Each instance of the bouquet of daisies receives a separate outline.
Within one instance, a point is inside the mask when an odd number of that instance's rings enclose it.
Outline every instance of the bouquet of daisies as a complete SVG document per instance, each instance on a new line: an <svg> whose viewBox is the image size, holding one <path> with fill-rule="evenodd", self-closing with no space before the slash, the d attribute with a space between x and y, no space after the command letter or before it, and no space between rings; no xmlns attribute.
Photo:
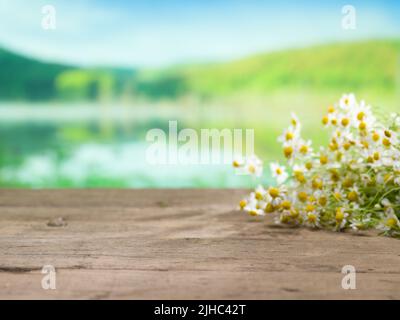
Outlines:
<svg viewBox="0 0 400 320"><path fill-rule="evenodd" d="M400 146L399 142L400 124L400 115L394 114L384 121L378 121L371 109L364 101L358 102L353 94L345 94L337 104L330 107L322 120L322 124L331 130L329 144L317 150L313 149L311 141L304 140L301 136L301 125L296 116L292 115L291 124L278 139L282 144L283 154L287 160L288 168L277 163L270 163L272 174L276 181L276 185L265 188L260 185L246 198L240 201L239 207L254 217L273 213L278 223L329 229L339 231L347 229L362 230L372 228L379 229L384 235L400 237ZM234 168L256 176L262 176L262 162L254 155L249 158L233 162Z"/></svg>

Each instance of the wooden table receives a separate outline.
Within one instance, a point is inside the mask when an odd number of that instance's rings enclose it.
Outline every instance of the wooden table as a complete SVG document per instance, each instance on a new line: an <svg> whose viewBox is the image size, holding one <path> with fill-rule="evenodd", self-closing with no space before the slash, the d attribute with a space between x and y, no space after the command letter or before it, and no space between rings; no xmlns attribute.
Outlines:
<svg viewBox="0 0 400 320"><path fill-rule="evenodd" d="M275 226L271 217L264 219L251 218L235 209L235 205L247 191L241 190L51 190L32 191L22 190L0 190L0 298L93 299L305 299L367 298L400 299L400 240L378 237L374 234L339 233ZM340 271L344 265L353 265L356 269L356 290L344 290L341 286L343 275ZM53 265L56 270L56 290L43 290L41 283L45 275L41 273L43 265ZM62 217L68 224L63 226L48 226L49 220Z"/></svg>

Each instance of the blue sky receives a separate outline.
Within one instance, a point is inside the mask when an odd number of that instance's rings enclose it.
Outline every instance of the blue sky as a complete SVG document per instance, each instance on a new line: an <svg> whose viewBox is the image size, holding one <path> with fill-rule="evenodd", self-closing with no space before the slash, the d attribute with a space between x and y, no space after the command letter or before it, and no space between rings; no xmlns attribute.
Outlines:
<svg viewBox="0 0 400 320"><path fill-rule="evenodd" d="M337 41L349 41L376 38L400 38L400 1L320 1L316 1L206 0L164 0L130 1L116 0L112 1L98 0L85 1L79 0L64 1L60 0L0 0L0 46L45 60L84 65L102 65L144 67L156 67L174 64L238 59L256 53ZM41 7L47 4L52 4L56 8L57 29L50 31L41 29L42 12ZM345 30L341 29L342 7L347 4L351 4L356 8L357 20L357 30Z"/></svg>

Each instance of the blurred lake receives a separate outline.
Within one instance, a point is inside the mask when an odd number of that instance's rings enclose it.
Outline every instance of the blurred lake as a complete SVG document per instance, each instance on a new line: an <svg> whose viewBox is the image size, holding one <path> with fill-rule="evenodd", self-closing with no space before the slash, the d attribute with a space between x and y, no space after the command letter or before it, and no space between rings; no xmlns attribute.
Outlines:
<svg viewBox="0 0 400 320"><path fill-rule="evenodd" d="M180 129L187 127L200 128L205 124L209 126L224 115L213 110L212 114L205 113L203 108L193 107L189 110L173 106L153 106L141 105L135 106L87 104L78 104L70 105L1 103L0 108L0 185L6 187L57 188L72 187L170 188L187 187L249 187L254 183L249 177L237 176L229 165L220 164L200 165L151 165L146 160L146 134L149 129L160 128L168 132L168 120L177 119Z"/></svg>

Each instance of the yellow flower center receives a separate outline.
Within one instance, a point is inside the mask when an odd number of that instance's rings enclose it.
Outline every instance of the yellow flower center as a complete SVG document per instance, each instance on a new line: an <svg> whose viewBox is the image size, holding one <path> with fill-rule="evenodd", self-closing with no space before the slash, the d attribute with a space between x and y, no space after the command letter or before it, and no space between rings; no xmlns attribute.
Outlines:
<svg viewBox="0 0 400 320"><path fill-rule="evenodd" d="M323 184L322 180L318 178L314 178L312 181L312 187L315 189L322 189L323 185Z"/></svg>
<svg viewBox="0 0 400 320"><path fill-rule="evenodd" d="M293 153L293 148L290 146L286 146L288 147L285 147L283 151L284 151L284 154L286 158L290 158Z"/></svg>
<svg viewBox="0 0 400 320"><path fill-rule="evenodd" d="M288 140L292 140L294 137L293 133L289 132L287 132L285 137L287 141Z"/></svg>
<svg viewBox="0 0 400 320"><path fill-rule="evenodd" d="M295 172L294 175L297 181L301 183L305 183L306 181L306 179L303 173L301 172Z"/></svg>
<svg viewBox="0 0 400 320"><path fill-rule="evenodd" d="M239 203L240 208L242 209L246 206L247 202L246 200L241 200Z"/></svg>
<svg viewBox="0 0 400 320"><path fill-rule="evenodd" d="M331 142L333 143L329 144L329 147L331 151L335 151L338 150L339 146L336 142Z"/></svg>
<svg viewBox="0 0 400 320"><path fill-rule="evenodd" d="M271 187L269 190L269 192L270 196L274 198L278 197L280 193L278 188Z"/></svg>
<svg viewBox="0 0 400 320"><path fill-rule="evenodd" d="M289 216L287 215L281 215L280 220L282 223L288 223L290 220Z"/></svg>
<svg viewBox="0 0 400 320"><path fill-rule="evenodd" d="M395 218L389 218L388 220L387 218L386 225L387 226L391 228L394 228L397 224L397 222Z"/></svg>
<svg viewBox="0 0 400 320"><path fill-rule="evenodd" d="M294 209L293 208L290 212L291 217L295 219L296 218L300 215L299 214L298 210Z"/></svg>
<svg viewBox="0 0 400 320"><path fill-rule="evenodd" d="M338 208L336 211L336 213L335 218L337 222L341 222L344 218L344 214L341 208Z"/></svg>
<svg viewBox="0 0 400 320"><path fill-rule="evenodd" d="M263 200L263 196L260 192L256 192L255 194L255 198L258 200Z"/></svg>
<svg viewBox="0 0 400 320"><path fill-rule="evenodd" d="M331 113L335 112L335 108L333 106L329 106L328 111L328 113Z"/></svg>
<svg viewBox="0 0 400 320"><path fill-rule="evenodd" d="M308 204L305 208L306 212L313 212L315 210L315 206L312 204Z"/></svg>
<svg viewBox="0 0 400 320"><path fill-rule="evenodd" d="M365 130L367 128L367 124L364 122L360 122L359 127L360 130Z"/></svg>
<svg viewBox="0 0 400 320"><path fill-rule="evenodd" d="M338 201L342 199L342 195L338 192L335 192L334 195L335 199L338 200Z"/></svg>
<svg viewBox="0 0 400 320"><path fill-rule="evenodd" d="M387 138L391 138L392 136L391 132L387 130L385 130L384 133Z"/></svg>
<svg viewBox="0 0 400 320"><path fill-rule="evenodd" d="M291 207L291 202L287 200L286 200L281 203L281 207L286 210L289 210Z"/></svg>
<svg viewBox="0 0 400 320"><path fill-rule="evenodd" d="M322 121L323 125L327 125L329 123L329 119L328 116L324 116L322 119Z"/></svg>
<svg viewBox="0 0 400 320"><path fill-rule="evenodd" d="M321 196L319 199L319 201L318 201L321 206L325 206L327 203L327 198L325 196Z"/></svg>
<svg viewBox="0 0 400 320"><path fill-rule="evenodd" d="M351 185L352 187L354 183L353 179L349 178L346 178L343 182L343 186L347 188L351 187Z"/></svg>
<svg viewBox="0 0 400 320"><path fill-rule="evenodd" d="M249 215L253 216L257 216L257 212L254 210L250 210L248 211Z"/></svg>
<svg viewBox="0 0 400 320"><path fill-rule="evenodd" d="M382 141L383 145L387 147L389 147L391 144L390 140L386 138L385 137Z"/></svg>
<svg viewBox="0 0 400 320"><path fill-rule="evenodd" d="M340 176L339 172L335 169L334 168L331 172L331 179L336 182L339 181L340 177Z"/></svg>
<svg viewBox="0 0 400 320"><path fill-rule="evenodd" d="M346 127L347 126L349 125L350 121L348 118L343 118L341 121L342 126Z"/></svg>
<svg viewBox="0 0 400 320"><path fill-rule="evenodd" d="M380 135L376 132L375 131L372 135L372 138L374 142L375 142L379 141L380 137Z"/></svg>
<svg viewBox="0 0 400 320"><path fill-rule="evenodd" d="M350 192L349 192L347 196L348 200L354 202L358 200L358 196L357 192L353 191L352 191Z"/></svg>
<svg viewBox="0 0 400 320"><path fill-rule="evenodd" d="M240 167L240 163L238 161L234 160L233 163L233 167L237 168Z"/></svg>
<svg viewBox="0 0 400 320"><path fill-rule="evenodd" d="M256 170L256 169L253 165L249 165L248 169L250 173L254 174Z"/></svg>
<svg viewBox="0 0 400 320"><path fill-rule="evenodd" d="M268 203L267 206L266 206L264 211L267 213L271 213L275 211L273 210L275 210L273 205L270 203Z"/></svg>
<svg viewBox="0 0 400 320"><path fill-rule="evenodd" d="M300 148L300 152L303 154L307 154L308 150L308 146L306 145L302 145Z"/></svg>
<svg viewBox="0 0 400 320"><path fill-rule="evenodd" d="M298 195L299 200L303 202L305 202L307 200L308 196L306 192L299 192Z"/></svg>
<svg viewBox="0 0 400 320"><path fill-rule="evenodd" d="M360 111L357 115L357 119L360 121L362 121L364 119L365 115L365 113L361 111L361 113Z"/></svg>
<svg viewBox="0 0 400 320"><path fill-rule="evenodd" d="M324 165L328 163L328 157L325 155L320 155L320 162L323 166Z"/></svg>
<svg viewBox="0 0 400 320"><path fill-rule="evenodd" d="M317 219L317 216L314 214L308 214L307 218L310 223L315 223Z"/></svg>

